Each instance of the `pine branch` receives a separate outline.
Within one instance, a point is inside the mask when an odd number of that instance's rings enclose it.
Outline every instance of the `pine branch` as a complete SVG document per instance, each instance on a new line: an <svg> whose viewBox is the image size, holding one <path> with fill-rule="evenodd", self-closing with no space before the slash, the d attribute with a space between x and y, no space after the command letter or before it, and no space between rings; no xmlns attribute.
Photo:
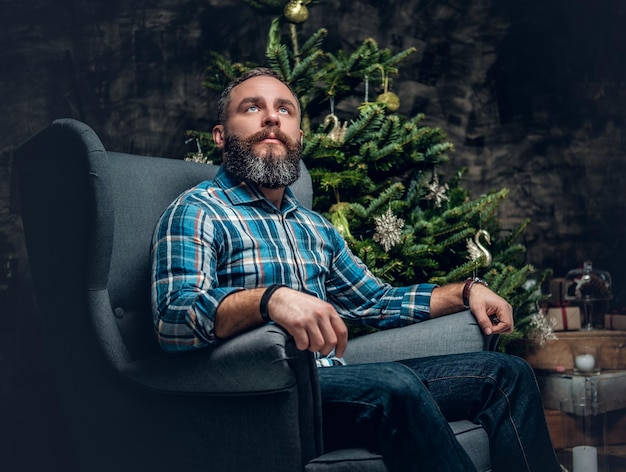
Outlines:
<svg viewBox="0 0 626 472"><path fill-rule="evenodd" d="M323 40L328 36L328 30L324 28L320 28L307 39L301 47L301 52L302 56L306 56L315 52L321 47Z"/></svg>
<svg viewBox="0 0 626 472"><path fill-rule="evenodd" d="M367 104L361 108L359 117L349 125L346 131L345 138L344 138L346 142L352 142L353 140L357 140L359 135L366 132L368 130L374 130L378 128L383 120L385 115L384 108L382 105L374 104Z"/></svg>
<svg viewBox="0 0 626 472"><path fill-rule="evenodd" d="M284 80L289 81L291 74L291 67L288 49L284 44L281 44L276 47L272 49L267 51L267 58L272 68L278 72Z"/></svg>
<svg viewBox="0 0 626 472"><path fill-rule="evenodd" d="M400 183L396 183L383 190L380 195L372 200L366 210L366 217L369 217L375 214L381 207L385 205L389 205L391 200L404 192L404 185Z"/></svg>
<svg viewBox="0 0 626 472"><path fill-rule="evenodd" d="M301 60L301 62L295 65L288 78L288 82L293 85L298 85L294 87L298 93L302 93L303 94L310 90L309 73L320 58L324 55L323 51L318 50L312 52Z"/></svg>

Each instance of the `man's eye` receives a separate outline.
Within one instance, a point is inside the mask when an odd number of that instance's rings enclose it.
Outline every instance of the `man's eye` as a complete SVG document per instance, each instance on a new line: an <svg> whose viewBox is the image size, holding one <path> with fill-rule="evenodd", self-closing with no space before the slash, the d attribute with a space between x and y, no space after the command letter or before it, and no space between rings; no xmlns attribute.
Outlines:
<svg viewBox="0 0 626 472"><path fill-rule="evenodd" d="M258 107L253 105L251 106L249 106L246 111L249 112L256 112L258 111Z"/></svg>
<svg viewBox="0 0 626 472"><path fill-rule="evenodd" d="M279 113L282 114L289 114L289 110L285 107L280 107L278 110Z"/></svg>

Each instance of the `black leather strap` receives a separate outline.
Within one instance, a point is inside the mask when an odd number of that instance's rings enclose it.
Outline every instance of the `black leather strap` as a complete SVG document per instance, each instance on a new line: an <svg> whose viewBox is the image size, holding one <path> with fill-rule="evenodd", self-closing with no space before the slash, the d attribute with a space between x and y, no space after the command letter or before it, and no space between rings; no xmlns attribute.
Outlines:
<svg viewBox="0 0 626 472"><path fill-rule="evenodd" d="M268 310L268 304L273 293L278 289L282 287L286 287L285 285L279 284L273 284L268 287L263 294L260 301L260 310L261 318L266 322L270 322L271 320Z"/></svg>

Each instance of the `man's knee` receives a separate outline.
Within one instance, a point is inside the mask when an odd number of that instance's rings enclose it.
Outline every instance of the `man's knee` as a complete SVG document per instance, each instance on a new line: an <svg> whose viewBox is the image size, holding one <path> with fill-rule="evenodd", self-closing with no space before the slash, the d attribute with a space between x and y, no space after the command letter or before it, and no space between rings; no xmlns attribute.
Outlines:
<svg viewBox="0 0 626 472"><path fill-rule="evenodd" d="M423 395L429 395L427 385L424 379L416 371L405 365L398 363L393 362L376 365L372 368L378 368L379 381L377 386L381 395L385 396L389 400L395 402L414 402L419 400Z"/></svg>
<svg viewBox="0 0 626 472"><path fill-rule="evenodd" d="M502 378L511 379L517 382L527 382L536 383L533 368L523 359L519 357L497 352L482 352L480 356L484 365L494 373L496 378Z"/></svg>

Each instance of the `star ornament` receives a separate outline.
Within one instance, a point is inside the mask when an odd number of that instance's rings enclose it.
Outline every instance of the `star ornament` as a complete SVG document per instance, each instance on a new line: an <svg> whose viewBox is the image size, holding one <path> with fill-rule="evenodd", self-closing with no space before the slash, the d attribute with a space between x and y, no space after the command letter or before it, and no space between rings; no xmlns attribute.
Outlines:
<svg viewBox="0 0 626 472"><path fill-rule="evenodd" d="M401 241L401 232L404 226L404 220L394 215L390 208L383 214L374 218L375 228L375 233L373 237L374 241L379 243L383 248L385 252L389 252L390 249Z"/></svg>

